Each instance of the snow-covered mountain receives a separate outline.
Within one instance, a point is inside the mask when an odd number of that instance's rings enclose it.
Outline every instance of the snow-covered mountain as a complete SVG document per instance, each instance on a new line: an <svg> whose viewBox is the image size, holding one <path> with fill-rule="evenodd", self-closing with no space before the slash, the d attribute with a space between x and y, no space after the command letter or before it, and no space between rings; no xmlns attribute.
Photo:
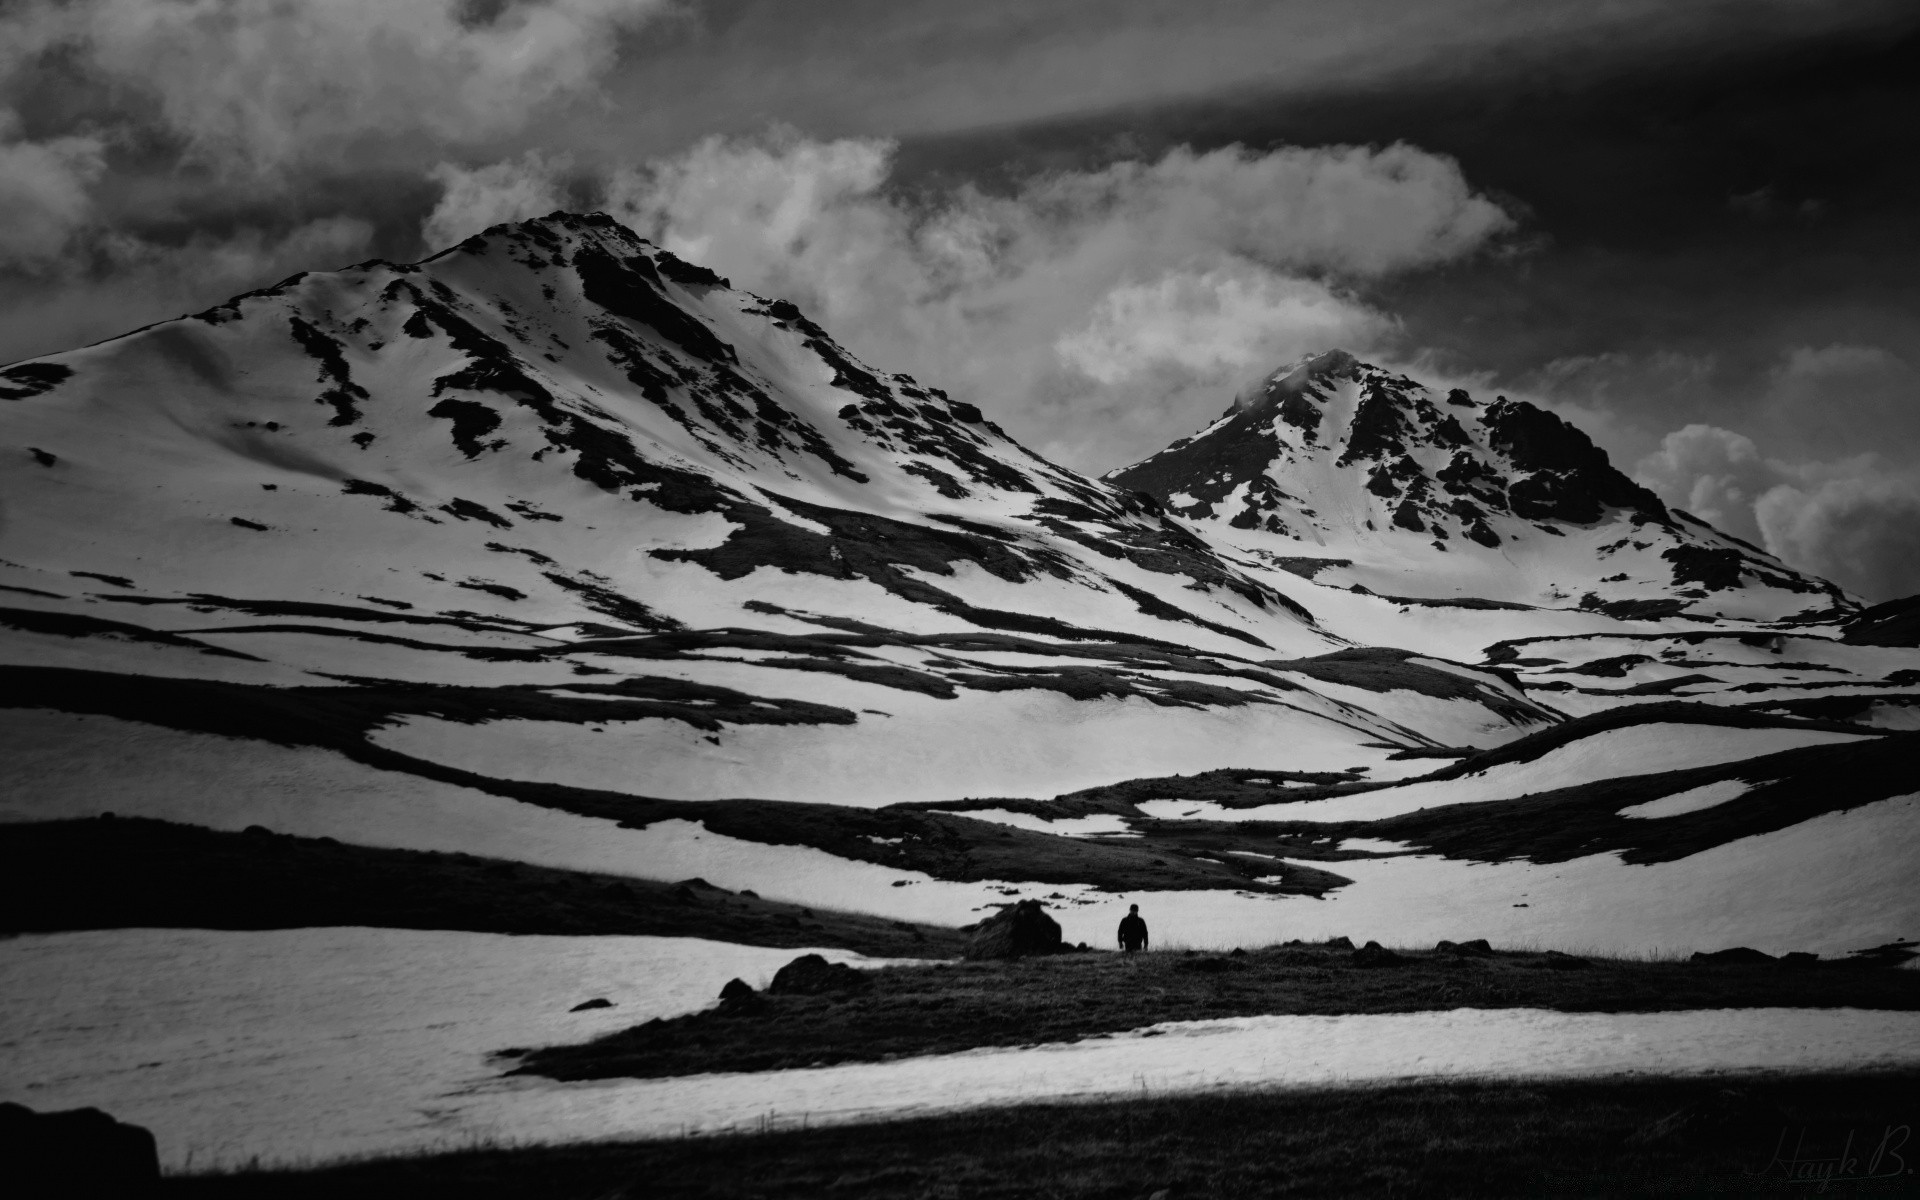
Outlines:
<svg viewBox="0 0 1920 1200"><path fill-rule="evenodd" d="M1476 598L1549 607L1576 607L1625 618L1685 614L1765 620L1834 618L1858 606L1840 590L1665 504L1618 471L1586 435L1549 411L1502 396L1487 404L1456 387L1444 394L1336 349L1283 367L1196 435L1105 477L1115 484L1149 493L1217 541L1327 584L1430 599Z"/></svg>
<svg viewBox="0 0 1920 1200"><path fill-rule="evenodd" d="M1475 792L1500 760L1470 758L1422 792L1433 760L1531 746L1503 776L1575 788L1605 875L1643 851L1675 882L1692 860L1646 850L1679 826L1613 821L1608 787L1630 774L1632 805L1656 805L1667 782L1735 794L1728 764L1797 752L1764 779L1827 777L1856 759L1875 782L1833 853L1899 855L1912 841L1901 756L1882 747L1920 689L1920 649L1849 642L1851 599L1657 502L1565 423L1529 406L1446 395L1334 353L1284 371L1201 434L1100 482L1045 461L940 389L860 363L792 304L751 294L596 215L557 215L489 231L425 261L315 273L84 349L0 369L0 819L36 821L113 811L672 879L694 875L779 898L951 923L1027 886L1097 924L1122 890L1183 897L1195 945L1252 939L1306 896L1361 897L1320 911L1375 922L1429 860L1517 859L1516 880L1568 850L1541 828L1532 792ZM1759 819L1687 818L1686 856L1807 828L1853 806L1795 785ZM1462 806L1453 832L1337 799L1399 784ZM1526 810L1528 838L1483 838L1485 802ZM1836 939L1880 928L1884 908L1867 903ZM1297 803L1312 835L1265 812ZM1500 901L1501 930L1533 920Z"/></svg>

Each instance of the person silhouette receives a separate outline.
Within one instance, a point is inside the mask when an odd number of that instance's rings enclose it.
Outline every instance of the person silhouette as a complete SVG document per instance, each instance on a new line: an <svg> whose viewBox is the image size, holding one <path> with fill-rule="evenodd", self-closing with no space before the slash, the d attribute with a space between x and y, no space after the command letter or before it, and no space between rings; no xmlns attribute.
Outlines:
<svg viewBox="0 0 1920 1200"><path fill-rule="evenodd" d="M1139 904L1132 904L1128 915L1120 923L1118 929L1118 941L1123 950L1128 953L1134 953L1146 948L1149 942L1149 935L1146 923L1139 915Z"/></svg>

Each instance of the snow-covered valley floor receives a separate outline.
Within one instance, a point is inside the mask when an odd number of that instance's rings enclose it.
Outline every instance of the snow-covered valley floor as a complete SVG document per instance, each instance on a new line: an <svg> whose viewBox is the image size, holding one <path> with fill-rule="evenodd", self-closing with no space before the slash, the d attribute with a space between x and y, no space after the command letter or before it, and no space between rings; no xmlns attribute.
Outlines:
<svg viewBox="0 0 1920 1200"><path fill-rule="evenodd" d="M571 1084L501 1076L491 1051L592 1036L651 1018L700 1009L735 974L758 986L795 953L689 939L552 938L341 928L264 932L125 930L20 937L0 945L0 1097L44 1109L94 1104L155 1131L165 1165L175 1171L249 1162L292 1163L492 1142L529 1144L669 1136L773 1123L857 1121L1016 1101L1218 1089L1497 1076L1557 1078L1797 1069L1859 1069L1920 1065L1920 1013L1786 1008L1623 1014L1571 1014L1525 1009L1443 1011L1352 1016L1262 1016L1163 1025L1073 1044L984 1050L927 1058L778 1072ZM601 995L616 1006L572 1014L572 1005Z"/></svg>

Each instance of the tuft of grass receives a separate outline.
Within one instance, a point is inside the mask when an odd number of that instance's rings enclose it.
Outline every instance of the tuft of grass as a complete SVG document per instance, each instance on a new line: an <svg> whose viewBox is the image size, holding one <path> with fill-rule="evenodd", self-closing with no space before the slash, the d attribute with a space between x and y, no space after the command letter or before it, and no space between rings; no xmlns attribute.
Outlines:
<svg viewBox="0 0 1920 1200"><path fill-rule="evenodd" d="M669 1200L675 1198L951 1197L1128 1200L1299 1196L1328 1197L1601 1196L1816 1191L1817 1185L1789 1181L1787 1157L1836 1156L1852 1137L1853 1175L1818 1187L1822 1195L1913 1195L1915 1178L1875 1147L1911 1131L1920 1105L1920 1073L1721 1077L1708 1080L1636 1079L1548 1083L1516 1080L1279 1091L1234 1091L1078 1105L1024 1105L873 1124L760 1131L652 1142L535 1148L486 1147L300 1169L168 1178L158 1194L171 1200L385 1196L471 1200Z"/></svg>

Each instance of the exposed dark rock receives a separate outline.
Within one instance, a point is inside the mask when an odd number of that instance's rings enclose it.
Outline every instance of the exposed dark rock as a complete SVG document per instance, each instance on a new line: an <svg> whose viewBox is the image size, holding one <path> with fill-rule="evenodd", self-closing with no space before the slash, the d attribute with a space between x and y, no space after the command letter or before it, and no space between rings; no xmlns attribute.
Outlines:
<svg viewBox="0 0 1920 1200"><path fill-rule="evenodd" d="M451 437L454 444L468 459L476 458L483 450L497 450L505 445L504 440L484 443L480 440L500 427L503 418L494 409L479 401L444 398L427 410L427 416L449 420L452 424Z"/></svg>
<svg viewBox="0 0 1920 1200"><path fill-rule="evenodd" d="M149 1129L120 1122L97 1108L40 1113L16 1103L0 1103L0 1177L6 1180L6 1194L19 1200L64 1197L130 1197L148 1194L158 1186L160 1176L156 1141Z"/></svg>
<svg viewBox="0 0 1920 1200"><path fill-rule="evenodd" d="M1354 966L1366 968L1390 967L1401 965L1408 961L1402 956L1381 946L1377 941L1370 941L1350 955L1350 961Z"/></svg>
<svg viewBox="0 0 1920 1200"><path fill-rule="evenodd" d="M1857 645L1920 647L1920 595L1885 602L1862 610L1852 616L1843 626L1842 641Z"/></svg>
<svg viewBox="0 0 1920 1200"><path fill-rule="evenodd" d="M578 1004L567 1010L571 1012L576 1012L609 1008L614 1006L613 1002L603 997L596 997Z"/></svg>
<svg viewBox="0 0 1920 1200"><path fill-rule="evenodd" d="M1658 498L1614 468L1608 458L1585 434L1554 414L1524 402L1500 400L1485 411L1480 420L1488 429L1489 444L1509 459L1518 471L1530 474L1509 487L1509 504L1515 514L1530 520L1556 520L1584 525L1600 520L1608 506L1641 511L1661 521L1669 518L1665 507Z"/></svg>
<svg viewBox="0 0 1920 1200"><path fill-rule="evenodd" d="M819 954L808 954L797 958L780 968L766 990L769 994L818 995L862 990L870 986L871 980L864 972L842 963L830 963Z"/></svg>
<svg viewBox="0 0 1920 1200"><path fill-rule="evenodd" d="M705 267L689 263L662 249L656 253L654 261L659 273L667 279L684 286L731 288L730 281Z"/></svg>
<svg viewBox="0 0 1920 1200"><path fill-rule="evenodd" d="M659 273L647 258L637 255L618 261L598 246L584 246L575 254L574 265L587 299L616 315L649 327L696 358L712 362L737 362L735 351L704 324L672 303L659 288Z"/></svg>
<svg viewBox="0 0 1920 1200"><path fill-rule="evenodd" d="M291 332L306 352L320 362L319 382L330 385L315 401L331 407L336 411L329 424L335 426L350 426L362 416L356 403L369 398L365 389L352 381L349 368L339 343L309 323L296 316L290 319Z"/></svg>
<svg viewBox="0 0 1920 1200"><path fill-rule="evenodd" d="M1698 583L1709 590L1725 590L1739 587L1745 556L1738 550L1725 547L1708 547L1693 545L1679 545L1663 551L1661 557L1673 565L1673 580L1674 584Z"/></svg>
<svg viewBox="0 0 1920 1200"><path fill-rule="evenodd" d="M0 400L23 400L49 391L73 375L73 370L60 364L41 362L20 363L0 371Z"/></svg>
<svg viewBox="0 0 1920 1200"><path fill-rule="evenodd" d="M1436 950L1462 957L1492 957L1493 951L1487 939L1476 939L1459 943L1443 940L1437 944Z"/></svg>
<svg viewBox="0 0 1920 1200"><path fill-rule="evenodd" d="M1779 961L1773 956L1749 947L1736 947L1713 952L1695 952L1689 960L1695 962L1722 964L1741 964L1770 963Z"/></svg>
<svg viewBox="0 0 1920 1200"><path fill-rule="evenodd" d="M1060 925L1045 912L1043 902L1028 899L1019 901L981 922L970 936L965 952L967 959L1005 959L1059 953L1063 947Z"/></svg>
<svg viewBox="0 0 1920 1200"><path fill-rule="evenodd" d="M723 1004L728 1003L734 1003L754 997L756 993L754 989L739 978L730 979L723 987L719 994L719 998Z"/></svg>

